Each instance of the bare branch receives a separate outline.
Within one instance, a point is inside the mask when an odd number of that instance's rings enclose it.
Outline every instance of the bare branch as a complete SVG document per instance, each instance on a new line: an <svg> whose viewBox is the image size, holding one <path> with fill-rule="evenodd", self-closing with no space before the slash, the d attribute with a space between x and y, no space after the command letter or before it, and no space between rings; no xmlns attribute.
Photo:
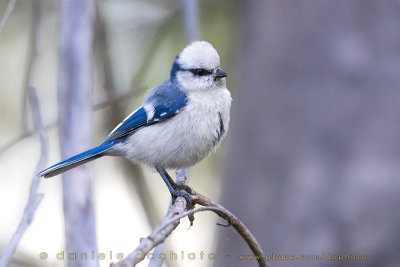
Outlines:
<svg viewBox="0 0 400 267"><path fill-rule="evenodd" d="M176 183L178 183L182 184L186 183L187 177L189 170L189 168L184 168L186 169L178 169L176 172Z"/></svg>
<svg viewBox="0 0 400 267"><path fill-rule="evenodd" d="M195 213L202 211L212 211L227 221L229 225L233 226L246 242L254 254L254 255L258 256L258 263L260 267L268 267L263 251L255 238L244 224L231 212L219 204L198 193L194 193L192 197L193 203L204 206L197 209L192 209L185 212L186 201L183 197L178 197L174 205L169 210L161 224L146 238L142 238L138 247L122 261L110 265L110 267L130 267L134 266L143 260L150 251L159 244L163 243L166 239L179 224L181 218L192 215Z"/></svg>
<svg viewBox="0 0 400 267"><path fill-rule="evenodd" d="M59 133L62 158L67 158L92 146L91 135L92 109L90 105L92 101L93 71L94 7L95 0L84 1L76 0L61 0L59 7L60 12L59 37L59 69L58 73ZM80 252L97 251L97 243L93 193L93 183L90 165L85 165L71 170L62 174L65 235L67 252ZM98 258L87 261L80 258L75 260L68 259L68 267L79 266L95 267L99 266Z"/></svg>
<svg viewBox="0 0 400 267"><path fill-rule="evenodd" d="M28 60L25 69L24 90L23 94L22 115L22 128L27 132L29 128L29 124L28 120L29 116L29 98L28 96L30 88L36 67L37 62L36 58L40 50L40 44L39 40L40 34L43 0L32 0L31 2L32 16L30 25L29 36L29 43L33 45L28 46L27 56Z"/></svg>
<svg viewBox="0 0 400 267"><path fill-rule="evenodd" d="M216 208L214 212L227 221L229 225L233 226L246 242L254 254L254 255L259 256L257 260L260 267L268 267L265 257L263 257L264 253L261 247L255 238L247 227L231 212L225 208L221 205L206 197L198 193L196 193L192 198L194 203L204 206L208 207L212 207Z"/></svg>
<svg viewBox="0 0 400 267"><path fill-rule="evenodd" d="M29 101L31 108L37 132L39 136L41 147L41 152L39 161L34 175L32 181L28 201L25 207L23 215L15 233L13 235L8 245L4 250L0 259L0 267L6 267L12 258L17 246L25 232L28 227L32 221L38 206L43 198L43 194L38 194L37 192L41 177L35 175L44 168L47 160L47 142L46 133L43 126L40 108L39 100L36 91L34 87L30 87L29 94Z"/></svg>
<svg viewBox="0 0 400 267"><path fill-rule="evenodd" d="M198 3L198 0L183 0L183 11L184 19L185 33L187 40L188 43L199 39L200 35L199 26Z"/></svg>
<svg viewBox="0 0 400 267"><path fill-rule="evenodd" d="M148 267L160 267L164 264L168 266L168 262L164 262L166 261L159 257L151 257L150 261L149 259ZM159 255L165 251L166 246L166 242L163 242L156 246L153 251L153 255Z"/></svg>
<svg viewBox="0 0 400 267"><path fill-rule="evenodd" d="M35 69L39 47L39 43L40 13L42 5L42 0L39 0L34 11L35 22L33 26L34 36L31 41L30 39L31 49L34 53L28 58L28 68L26 76L26 80L28 81L27 88L28 93L27 97L31 108L35 130L38 134L41 146L41 151L40 156L35 173L32 179L28 201L25 207L23 215L15 233L13 235L8 245L4 250L0 259L0 267L4 267L8 265L14 254L18 245L26 230L32 221L38 206L43 198L43 194L38 194L37 192L41 178L35 175L44 168L47 160L47 139L45 130L42 119L39 100L36 90L32 85L32 81ZM0 28L4 25L0 23Z"/></svg>
<svg viewBox="0 0 400 267"><path fill-rule="evenodd" d="M176 171L176 183L180 184L184 184L186 183L187 175L189 169L187 168L185 169L180 169ZM163 264L165 262L157 257L153 257L149 262L148 267L161 267ZM163 242L162 242L155 247L154 254L161 253L165 247L167 245ZM193 214L192 216L191 214L189 218L191 224L192 226L194 219ZM164 218L165 219L168 215L170 211L171 207L171 203L170 201L169 207L167 213Z"/></svg>
<svg viewBox="0 0 400 267"><path fill-rule="evenodd" d="M10 0L2 18L0 21L0 32L1 32L5 25L8 20L9 17L13 11L15 6L16 0Z"/></svg>
<svg viewBox="0 0 400 267"><path fill-rule="evenodd" d="M138 263L141 262L150 251L159 244L165 241L166 239L179 224L179 218L171 221L176 215L180 215L184 213L186 206L186 200L182 197L178 197L175 202L168 211L162 222L160 226L155 229L147 238L142 238L140 241L140 245L130 254L126 258L119 262L114 264L112 262L109 267L121 267L134 266Z"/></svg>

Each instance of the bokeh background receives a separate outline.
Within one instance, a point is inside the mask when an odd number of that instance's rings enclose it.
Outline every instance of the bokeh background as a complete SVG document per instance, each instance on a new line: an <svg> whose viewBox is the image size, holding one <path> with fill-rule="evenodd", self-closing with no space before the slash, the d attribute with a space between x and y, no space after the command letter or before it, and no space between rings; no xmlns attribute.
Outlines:
<svg viewBox="0 0 400 267"><path fill-rule="evenodd" d="M233 97L230 131L220 150L190 170L188 184L233 211L249 227L268 255L320 256L318 260L271 260L270 266L399 266L400 262L400 41L400 1L396 0L282 0L220 1L200 0L198 4L198 37L212 43L219 52L222 67L229 75L227 82ZM0 34L0 251L7 245L21 218L28 196L29 188L40 154L39 138L33 134L32 117L26 98L28 82L37 88L49 144L48 165L61 159L57 128L58 110L57 91L59 32L59 2L43 0L41 5L39 35L36 29L38 1L19 0ZM188 41L182 1L98 0L96 4L96 34L94 49L93 99L86 104L93 106L92 143L96 144L102 141L113 127L141 103L148 89L156 86L168 77L170 65ZM100 266L109 266L110 252L127 254L159 223L167 210L170 196L159 176L146 168L128 163L124 160L107 157L92 162L98 251L107 254ZM252 255L247 245L234 230L215 225L222 220L210 213L200 213L192 228L185 219L166 242L164 252L184 253L184 259L166 261L163 266L257 266L254 260L240 259L238 255ZM61 178L55 178L41 181L39 191L45 195L32 223L20 243L11 266L64 266L68 262L55 259L65 248ZM31 80L26 80L33 39L40 35L37 60ZM346 255L366 255L366 260L325 260L325 256ZM8 1L0 0L0 15L7 9ZM50 256L45 261L38 258L42 251ZM196 260L188 260L188 253L196 253ZM215 261L205 258L211 253L216 255ZM150 261L145 261L138 266L147 266ZM200 251L206 256L200 260Z"/></svg>

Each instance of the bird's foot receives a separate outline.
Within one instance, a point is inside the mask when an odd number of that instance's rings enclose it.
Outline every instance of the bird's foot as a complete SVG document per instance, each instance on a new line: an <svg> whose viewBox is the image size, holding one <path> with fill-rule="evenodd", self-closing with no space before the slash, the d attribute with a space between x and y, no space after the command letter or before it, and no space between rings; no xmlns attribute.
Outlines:
<svg viewBox="0 0 400 267"><path fill-rule="evenodd" d="M191 196L187 193L182 191L175 190L171 191L172 200L172 203L173 205L178 197L183 197L186 201L187 205L186 206L187 209L192 206L192 201Z"/></svg>
<svg viewBox="0 0 400 267"><path fill-rule="evenodd" d="M192 195L194 194L194 191L188 186L184 184L182 184L174 183L173 186L174 190L172 191L171 192L172 200L172 204L174 204L177 197L182 197L186 200L187 206L186 204L186 209L188 210L192 208L193 208L193 204L191 196Z"/></svg>
<svg viewBox="0 0 400 267"><path fill-rule="evenodd" d="M194 191L188 186L187 185L174 182L173 180L164 169L157 169L157 170L165 182L172 197L172 203L173 205L178 197L182 197L186 200L187 204L186 208L187 210L192 209L194 207L191 196L192 195L194 194Z"/></svg>
<svg viewBox="0 0 400 267"><path fill-rule="evenodd" d="M184 184L177 183L176 182L173 186L175 190L182 190L186 191L189 195L193 195L194 193L191 187L188 186Z"/></svg>

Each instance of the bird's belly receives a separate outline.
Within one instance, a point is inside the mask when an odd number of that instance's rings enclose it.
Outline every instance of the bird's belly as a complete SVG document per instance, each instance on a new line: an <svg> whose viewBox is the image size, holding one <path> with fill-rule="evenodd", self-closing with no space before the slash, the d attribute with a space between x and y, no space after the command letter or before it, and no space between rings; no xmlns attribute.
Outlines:
<svg viewBox="0 0 400 267"><path fill-rule="evenodd" d="M211 131L207 132L194 130L200 126L193 123L177 123L173 121L175 118L170 119L172 120L155 124L141 129L132 135L124 145L125 154L128 159L145 163L151 166L167 169L173 168L175 169L188 167L195 164L209 154L216 143L215 138ZM175 126L180 124L180 128Z"/></svg>
<svg viewBox="0 0 400 267"><path fill-rule="evenodd" d="M167 169L176 169L189 167L197 163L218 147L220 143L225 136L228 129L229 117L230 93L226 102L228 106L227 108L223 106L205 108L204 105L199 106L194 103L188 106L178 114L172 118L140 129L131 135L126 142L119 145L115 148L124 153L125 157L133 161L137 161L142 162L152 167Z"/></svg>

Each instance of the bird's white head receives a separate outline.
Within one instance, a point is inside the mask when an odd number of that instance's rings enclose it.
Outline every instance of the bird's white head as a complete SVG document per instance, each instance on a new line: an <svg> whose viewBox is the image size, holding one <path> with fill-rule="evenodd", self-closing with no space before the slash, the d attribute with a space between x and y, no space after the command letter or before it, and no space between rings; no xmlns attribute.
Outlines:
<svg viewBox="0 0 400 267"><path fill-rule="evenodd" d="M170 77L172 80L176 79L181 84L185 90L192 91L210 90L226 87L225 77L228 75L220 69L220 59L218 54L214 47L209 43L205 41L196 41L185 47L183 51L178 55L172 67Z"/></svg>

